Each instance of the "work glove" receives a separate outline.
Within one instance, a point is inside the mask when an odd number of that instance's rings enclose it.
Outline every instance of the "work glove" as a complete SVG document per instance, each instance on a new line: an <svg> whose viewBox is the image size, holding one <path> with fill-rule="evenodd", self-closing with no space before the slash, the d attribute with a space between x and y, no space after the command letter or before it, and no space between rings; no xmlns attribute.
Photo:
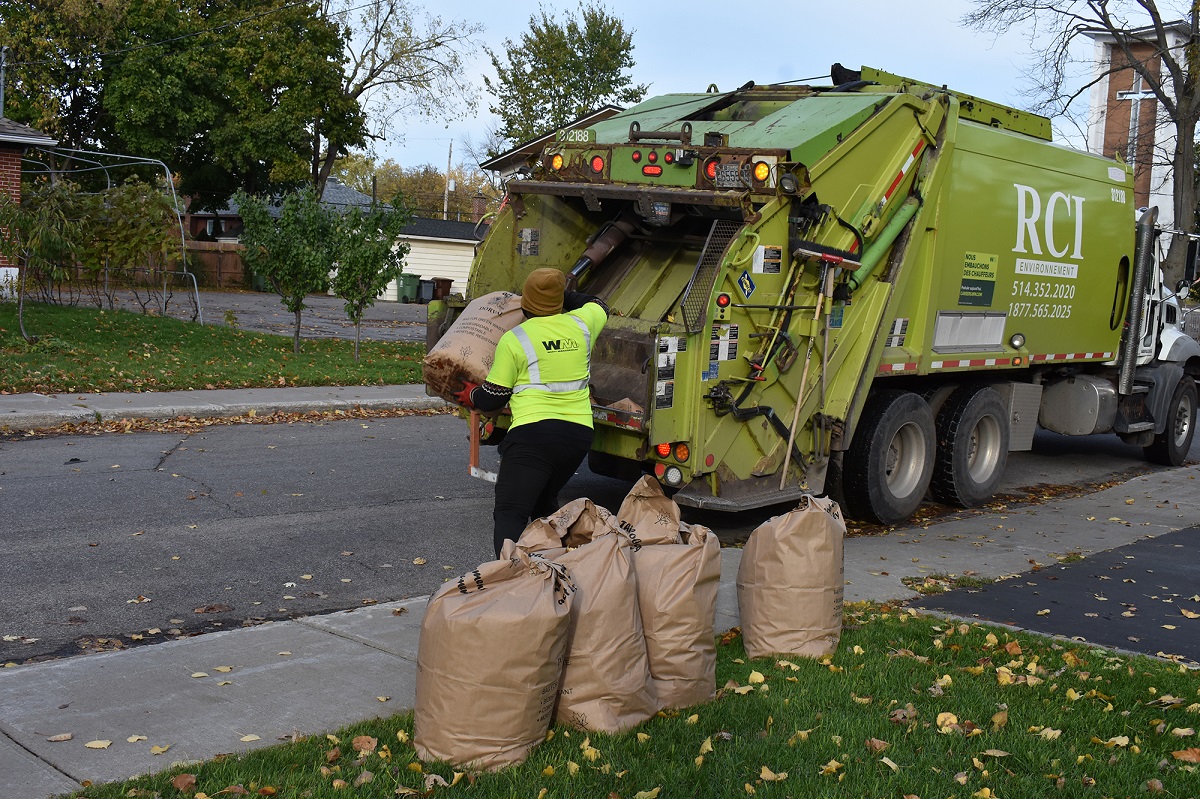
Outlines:
<svg viewBox="0 0 1200 799"><path fill-rule="evenodd" d="M465 408L472 409L474 405L471 398L471 392L480 385L469 381L464 381L464 385L462 389L452 395L457 403Z"/></svg>

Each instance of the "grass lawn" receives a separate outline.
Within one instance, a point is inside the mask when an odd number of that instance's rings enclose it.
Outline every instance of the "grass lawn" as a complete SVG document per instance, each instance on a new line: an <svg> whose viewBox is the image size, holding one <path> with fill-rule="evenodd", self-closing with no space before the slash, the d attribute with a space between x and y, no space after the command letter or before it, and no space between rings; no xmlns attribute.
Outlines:
<svg viewBox="0 0 1200 799"><path fill-rule="evenodd" d="M420 383L423 344L362 341L359 364L353 358L353 340L304 339L301 355L292 354L292 338L126 312L32 304L25 308L25 329L40 338L36 344L27 344L19 334L15 303L0 303L0 393L67 393L97 391L157 391L214 388L345 385L380 385Z"/></svg>
<svg viewBox="0 0 1200 799"><path fill-rule="evenodd" d="M717 701L679 713L665 714L621 735L586 734L558 726L525 764L495 774L461 775L444 764L418 762L411 744L412 714L369 722L243 755L234 755L127 782L88 787L74 795L94 799L236 795L323 798L412 796L544 799L660 799L691 797L854 797L1016 799L1039 796L1080 797L1200 796L1199 679L1179 666L1146 658L1120 655L1078 644L876 606L847 608L845 632L837 655L819 662L800 658L746 660L740 637L729 633L719 646Z"/></svg>

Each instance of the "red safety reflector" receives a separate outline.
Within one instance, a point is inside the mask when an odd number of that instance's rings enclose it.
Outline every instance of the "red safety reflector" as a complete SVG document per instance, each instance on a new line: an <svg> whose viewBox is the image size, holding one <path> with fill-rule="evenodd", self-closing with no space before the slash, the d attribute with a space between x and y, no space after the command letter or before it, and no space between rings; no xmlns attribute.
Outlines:
<svg viewBox="0 0 1200 799"><path fill-rule="evenodd" d="M715 462L715 458L711 453L705 457L705 465L708 467L712 467Z"/></svg>
<svg viewBox="0 0 1200 799"><path fill-rule="evenodd" d="M605 166L605 162L603 157L599 155L594 155L590 161L590 166L593 172L599 173L603 172Z"/></svg>
<svg viewBox="0 0 1200 799"><path fill-rule="evenodd" d="M731 303L731 296L725 293L720 293L716 299L716 303L718 307L723 308L728 307Z"/></svg>
<svg viewBox="0 0 1200 799"><path fill-rule="evenodd" d="M642 168L642 173L647 176L658 177L663 173L663 169L661 166L653 165L647 165Z"/></svg>
<svg viewBox="0 0 1200 799"><path fill-rule="evenodd" d="M658 158L657 151L650 151L647 156L648 163L656 163Z"/></svg>
<svg viewBox="0 0 1200 799"><path fill-rule="evenodd" d="M666 164L670 164L674 162L674 154L669 151L664 154L664 161Z"/></svg>
<svg viewBox="0 0 1200 799"><path fill-rule="evenodd" d="M661 463L656 463L654 467L654 472L656 477L662 479L666 471L666 465Z"/></svg>
<svg viewBox="0 0 1200 799"><path fill-rule="evenodd" d="M642 160L642 155L640 151L636 150L631 153L631 159L634 163L638 163Z"/></svg>
<svg viewBox="0 0 1200 799"><path fill-rule="evenodd" d="M704 172L708 179L715 181L719 159L715 158L706 161L704 168Z"/></svg>
<svg viewBox="0 0 1200 799"><path fill-rule="evenodd" d="M660 457L668 457L671 453L672 447L670 443L664 442L656 445L655 450Z"/></svg>

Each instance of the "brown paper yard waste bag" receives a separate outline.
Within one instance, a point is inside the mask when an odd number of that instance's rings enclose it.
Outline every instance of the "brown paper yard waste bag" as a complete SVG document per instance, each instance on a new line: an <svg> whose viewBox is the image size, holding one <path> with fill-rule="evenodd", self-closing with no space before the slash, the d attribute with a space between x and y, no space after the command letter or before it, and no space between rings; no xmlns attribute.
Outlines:
<svg viewBox="0 0 1200 799"><path fill-rule="evenodd" d="M424 378L429 393L453 402L452 395L461 389L464 381L483 383L491 368L499 338L524 320L520 305L521 297L510 292L492 292L470 302L446 333L429 351L423 360Z"/></svg>
<svg viewBox="0 0 1200 799"><path fill-rule="evenodd" d="M508 558L484 564L473 572L443 585L430 599L422 623L418 651L414 737L416 751L421 760L445 760L457 766L493 770L524 761L533 747L543 741L550 725L564 662L574 593L569 573L565 567L517 550Z"/></svg>
<svg viewBox="0 0 1200 799"><path fill-rule="evenodd" d="M841 511L835 501L805 495L795 510L768 520L753 531L743 551L736 583L744 645L749 658L784 653L818 658L834 653L840 640L844 583L843 542L846 528Z"/></svg>
<svg viewBox="0 0 1200 799"><path fill-rule="evenodd" d="M572 607L567 659L556 711L557 720L588 731L615 732L628 729L652 717L660 709L652 690L628 538L618 532L611 514L585 498L568 504L551 518L536 520L522 535L517 547L538 552L569 569L576 591Z"/></svg>
<svg viewBox="0 0 1200 799"><path fill-rule="evenodd" d="M642 545L633 547L633 563L637 579L639 608L642 620L653 687L662 708L680 708L711 701L716 690L714 623L720 576L720 545L715 535L706 527L682 523L677 503L665 496L658 482L647 475L633 487L618 511L618 526Z"/></svg>

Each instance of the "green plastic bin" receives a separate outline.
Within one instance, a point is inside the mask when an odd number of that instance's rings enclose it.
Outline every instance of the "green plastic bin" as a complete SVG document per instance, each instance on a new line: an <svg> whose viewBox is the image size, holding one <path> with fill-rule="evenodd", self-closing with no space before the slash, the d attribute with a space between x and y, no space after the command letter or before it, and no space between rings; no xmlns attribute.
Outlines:
<svg viewBox="0 0 1200 799"><path fill-rule="evenodd" d="M419 275L404 273L397 277L397 298L400 302L407 303L415 302L418 297L420 279Z"/></svg>

